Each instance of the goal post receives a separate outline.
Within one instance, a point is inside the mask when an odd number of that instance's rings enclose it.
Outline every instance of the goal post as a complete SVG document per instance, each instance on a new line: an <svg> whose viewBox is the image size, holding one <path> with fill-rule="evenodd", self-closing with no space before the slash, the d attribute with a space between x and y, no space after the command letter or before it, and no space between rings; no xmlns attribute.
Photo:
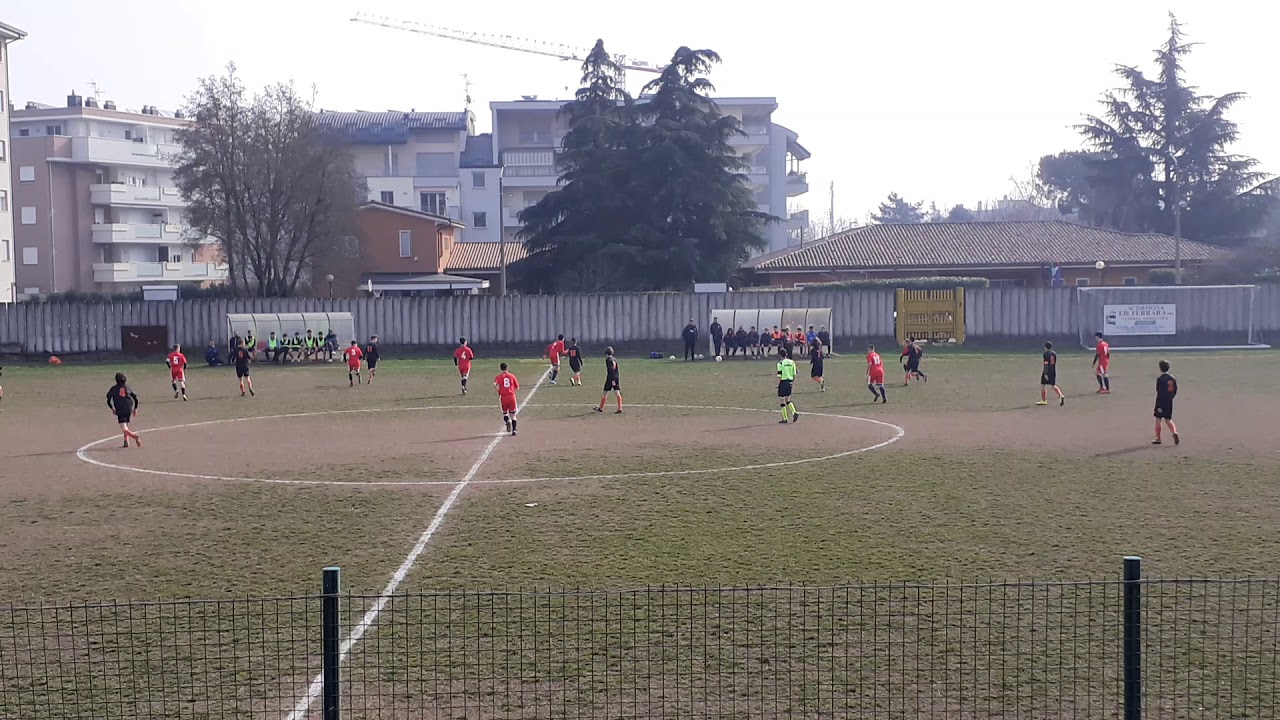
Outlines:
<svg viewBox="0 0 1280 720"><path fill-rule="evenodd" d="M1091 351L1095 346L1095 333L1102 332L1112 350L1197 350L1220 349L1267 349L1255 325L1255 306L1258 287L1251 285L1234 286L1130 286L1077 288L1077 314L1080 344Z"/></svg>

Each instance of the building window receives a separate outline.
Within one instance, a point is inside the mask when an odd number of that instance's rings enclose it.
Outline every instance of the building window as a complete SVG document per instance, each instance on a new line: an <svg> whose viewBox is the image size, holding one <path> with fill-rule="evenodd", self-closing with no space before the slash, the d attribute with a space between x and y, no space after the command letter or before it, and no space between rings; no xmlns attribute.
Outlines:
<svg viewBox="0 0 1280 720"><path fill-rule="evenodd" d="M0 90L0 114L5 113L4 91Z"/></svg>
<svg viewBox="0 0 1280 720"><path fill-rule="evenodd" d="M476 189L482 189L486 187L486 174L483 172L472 172L472 186Z"/></svg>
<svg viewBox="0 0 1280 720"><path fill-rule="evenodd" d="M551 144L551 133L548 128L547 130L541 130L521 131L519 134L519 144L526 145L547 145Z"/></svg>
<svg viewBox="0 0 1280 720"><path fill-rule="evenodd" d="M1075 281L1076 286L1081 287L1088 286L1091 284L1089 278L1077 278Z"/></svg>
<svg viewBox="0 0 1280 720"><path fill-rule="evenodd" d="M8 192L4 190L0 190L0 212L8 212L9 210Z"/></svg>
<svg viewBox="0 0 1280 720"><path fill-rule="evenodd" d="M428 177L455 176L457 167L453 153L421 153L416 153L416 175Z"/></svg>
<svg viewBox="0 0 1280 720"><path fill-rule="evenodd" d="M21 166L19 169L19 182L34 182L35 178L35 166Z"/></svg>
<svg viewBox="0 0 1280 720"><path fill-rule="evenodd" d="M7 240L0 240L0 262L8 262L11 260L10 249L10 241L6 239Z"/></svg>
<svg viewBox="0 0 1280 720"><path fill-rule="evenodd" d="M411 230L401 230L399 233L399 253L401 258L407 258L412 256L412 247Z"/></svg>
<svg viewBox="0 0 1280 720"><path fill-rule="evenodd" d="M6 142L0 139L0 161L7 160L7 151Z"/></svg>
<svg viewBox="0 0 1280 720"><path fill-rule="evenodd" d="M399 155L394 152L390 152L388 156L389 162L388 171L388 175L393 176L399 176Z"/></svg>
<svg viewBox="0 0 1280 720"><path fill-rule="evenodd" d="M59 136L63 135L62 125L58 124L59 125L46 125L46 135L53 136Z"/></svg>
<svg viewBox="0 0 1280 720"><path fill-rule="evenodd" d="M479 229L487 228L487 212L473 212L473 227Z"/></svg>
<svg viewBox="0 0 1280 720"><path fill-rule="evenodd" d="M38 248L34 247L25 247L22 249L23 257L23 265L34 265L38 264Z"/></svg>
<svg viewBox="0 0 1280 720"><path fill-rule="evenodd" d="M21 224L26 225L32 225L36 224L36 208L32 206L25 206L21 208Z"/></svg>
<svg viewBox="0 0 1280 720"><path fill-rule="evenodd" d="M1128 277L1124 277L1122 281L1124 286L1135 286L1139 283L1137 277L1130 276Z"/></svg>
<svg viewBox="0 0 1280 720"><path fill-rule="evenodd" d="M30 130L27 128L22 128L18 130L18 137L28 137L30 134Z"/></svg>
<svg viewBox="0 0 1280 720"><path fill-rule="evenodd" d="M446 194L442 192L420 192L420 211L445 216L448 210L446 203Z"/></svg>
<svg viewBox="0 0 1280 720"><path fill-rule="evenodd" d="M381 191L380 196L380 201L385 204L394 205L394 191Z"/></svg>

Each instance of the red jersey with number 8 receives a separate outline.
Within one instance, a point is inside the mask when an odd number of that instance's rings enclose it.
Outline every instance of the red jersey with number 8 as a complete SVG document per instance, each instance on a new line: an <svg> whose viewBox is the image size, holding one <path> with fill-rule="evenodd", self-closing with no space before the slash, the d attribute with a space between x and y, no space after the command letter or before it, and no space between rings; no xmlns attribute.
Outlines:
<svg viewBox="0 0 1280 720"><path fill-rule="evenodd" d="M495 377L494 383L498 391L501 405L501 410L505 413L516 411L516 393L520 386L518 380L512 373L504 371Z"/></svg>

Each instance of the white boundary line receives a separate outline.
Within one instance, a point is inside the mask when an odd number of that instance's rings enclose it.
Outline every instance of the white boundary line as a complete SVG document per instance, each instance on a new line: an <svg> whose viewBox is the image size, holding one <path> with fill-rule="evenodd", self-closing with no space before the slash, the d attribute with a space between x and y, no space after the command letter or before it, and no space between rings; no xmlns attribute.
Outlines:
<svg viewBox="0 0 1280 720"><path fill-rule="evenodd" d="M391 597L410 572L464 489L468 486L481 467L489 458L498 445L507 435L503 433L494 437L484 449L466 474L454 487L404 560L394 573L374 604L365 614L342 643L339 650L339 664L344 662L355 645L374 624ZM323 671L314 677L305 696L299 701L292 712L287 716L287 720L300 720L306 715L321 692L323 684ZM521 404L527 406L550 374L545 371L527 394Z"/></svg>
<svg viewBox="0 0 1280 720"><path fill-rule="evenodd" d="M514 478L494 480L473 480L476 468L465 477L468 484L503 484L587 480L611 480L647 477L670 477L788 467L846 457L876 450L896 442L905 436L905 429L894 423L856 416L808 411L805 416L826 417L864 422L888 428L895 432L894 436L877 444L817 457L732 467L684 470L554 477ZM89 449L115 439L114 435L87 444L77 450L77 458L90 464L111 469L190 479L293 485L324 485L370 487L377 486L433 486L454 485L461 481L450 480L430 481L365 481L289 480L209 475L139 468L100 461L86 455ZM138 432L154 432L244 421L366 412L407 412L442 409L487 409L491 406L430 406L384 409L380 408L325 411L277 415L230 418L155 428ZM774 412L758 408L657 404L634 404L629 407L640 407L755 412ZM542 407L576 407L577 403L556 403Z"/></svg>

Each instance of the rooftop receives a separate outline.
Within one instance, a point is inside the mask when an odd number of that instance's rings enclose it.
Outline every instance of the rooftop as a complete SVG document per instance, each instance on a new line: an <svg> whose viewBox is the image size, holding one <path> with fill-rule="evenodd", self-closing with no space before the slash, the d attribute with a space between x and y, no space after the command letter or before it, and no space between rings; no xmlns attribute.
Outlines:
<svg viewBox="0 0 1280 720"><path fill-rule="evenodd" d="M347 133L355 142L375 144L400 144L408 141L410 133L434 130L469 131L471 126L471 119L468 112L402 112L398 111L376 112L359 111L347 112L322 111L315 115L315 125Z"/></svg>
<svg viewBox="0 0 1280 720"><path fill-rule="evenodd" d="M378 210L400 214L412 217L431 220L439 224L448 225L458 228L465 228L463 224L446 216L426 212L412 208L393 205L375 201L366 201L357 208L361 211Z"/></svg>
<svg viewBox="0 0 1280 720"><path fill-rule="evenodd" d="M808 245L760 256L747 264L763 272L776 271L851 269L957 268L1002 266L1091 265L1100 260L1112 264L1173 263L1175 237L1156 233L1132 234L1058 221L1023 221L1015 222L951 222L873 225L847 231ZM1193 261L1213 260L1229 254L1227 250L1184 239L1181 244L1182 259Z"/></svg>
<svg viewBox="0 0 1280 720"><path fill-rule="evenodd" d="M25 31L8 24L0 22L0 39L11 41L20 40L28 35Z"/></svg>
<svg viewBox="0 0 1280 720"><path fill-rule="evenodd" d="M453 244L450 256L446 266L447 272L486 271L496 271L501 268L500 257L500 242L458 242ZM524 244L507 242L506 247L506 260L508 265L526 257L527 253Z"/></svg>

